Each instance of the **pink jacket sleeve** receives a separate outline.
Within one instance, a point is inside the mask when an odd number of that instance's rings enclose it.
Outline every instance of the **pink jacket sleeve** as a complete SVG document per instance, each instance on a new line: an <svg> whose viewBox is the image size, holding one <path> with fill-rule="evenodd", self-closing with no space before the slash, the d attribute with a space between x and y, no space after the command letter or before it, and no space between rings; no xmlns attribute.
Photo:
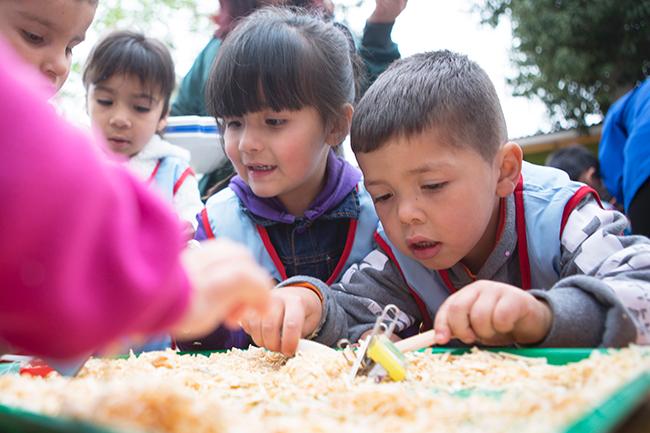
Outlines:
<svg viewBox="0 0 650 433"><path fill-rule="evenodd" d="M153 196L121 166L107 160L90 134L79 130L63 121L46 101L43 80L19 61L8 47L0 40L0 260L0 340L24 350L48 357L67 358L94 350L122 335L160 331L178 319L187 306L190 289L188 280L180 264L179 253L183 246L180 227L176 218L161 200Z"/></svg>

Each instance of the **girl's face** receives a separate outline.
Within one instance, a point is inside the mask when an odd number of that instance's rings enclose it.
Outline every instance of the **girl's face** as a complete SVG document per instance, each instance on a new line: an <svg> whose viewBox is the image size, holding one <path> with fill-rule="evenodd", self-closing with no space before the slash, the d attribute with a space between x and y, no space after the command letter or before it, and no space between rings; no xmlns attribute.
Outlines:
<svg viewBox="0 0 650 433"><path fill-rule="evenodd" d="M151 89L145 88L138 77L120 74L91 86L88 91L88 109L93 125L101 130L106 138L111 149L116 153L131 157L140 152L151 139L155 133L163 129L166 123L166 118L163 114L164 101L162 95L151 93Z"/></svg>
<svg viewBox="0 0 650 433"><path fill-rule="evenodd" d="M251 188L258 197L277 197L292 215L301 216L315 198L323 184L328 152L331 146L326 143L338 143L325 126L319 113L315 108L307 106L299 110L278 112L268 109L252 113L248 113L240 117L228 117L224 119L225 126L224 137L226 154L234 165L238 174Z"/></svg>
<svg viewBox="0 0 650 433"><path fill-rule="evenodd" d="M90 25L95 14L96 4L87 0L5 0L0 2L0 33L26 62L36 66L48 79L58 92L66 80L70 70L72 50L75 46L84 40L86 31Z"/></svg>

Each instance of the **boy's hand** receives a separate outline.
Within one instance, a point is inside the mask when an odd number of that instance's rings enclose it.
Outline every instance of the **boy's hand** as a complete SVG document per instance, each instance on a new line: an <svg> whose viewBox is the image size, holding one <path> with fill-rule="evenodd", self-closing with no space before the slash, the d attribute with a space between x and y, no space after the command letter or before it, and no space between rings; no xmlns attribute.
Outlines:
<svg viewBox="0 0 650 433"><path fill-rule="evenodd" d="M374 11L368 19L368 22L375 23L393 23L405 8L408 0L376 0L376 6Z"/></svg>
<svg viewBox="0 0 650 433"><path fill-rule="evenodd" d="M435 318L436 344L447 344L454 337L467 344L480 343L489 345L532 344L540 341L548 334L552 321L552 313L549 306L518 287L493 281L481 280L468 285L448 298L439 309Z"/></svg>
<svg viewBox="0 0 650 433"><path fill-rule="evenodd" d="M310 335L315 330L319 323L322 315L322 304L318 296L312 291L303 287L288 286L272 290L269 307L264 314L248 314L241 324L244 329L253 339L258 346L290 356L294 355L300 338Z"/></svg>
<svg viewBox="0 0 650 433"><path fill-rule="evenodd" d="M245 247L224 239L219 239L200 243L200 248L186 248L182 255L182 261L193 289L189 307L184 316L172 331L173 335L184 340L200 337L212 331L222 322L231 327L237 327L238 322L249 308L262 312L266 309L272 284L271 276L263 268L258 265Z"/></svg>

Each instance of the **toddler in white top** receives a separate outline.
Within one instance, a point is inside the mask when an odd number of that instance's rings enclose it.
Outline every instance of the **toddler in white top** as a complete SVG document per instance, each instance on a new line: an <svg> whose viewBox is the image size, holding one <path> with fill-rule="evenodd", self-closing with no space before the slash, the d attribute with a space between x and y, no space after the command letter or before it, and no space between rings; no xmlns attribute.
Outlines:
<svg viewBox="0 0 650 433"><path fill-rule="evenodd" d="M166 125L170 99L175 83L174 65L169 51L161 42L130 31L118 31L110 34L96 45L90 55L83 74L83 81L87 91L88 108L93 125L103 133L111 150L129 158L128 166L145 181L154 185L173 206L180 218L187 223L188 236L193 235L197 225L195 217L202 209L197 180L189 164L190 156L188 151L165 141L158 135Z"/></svg>

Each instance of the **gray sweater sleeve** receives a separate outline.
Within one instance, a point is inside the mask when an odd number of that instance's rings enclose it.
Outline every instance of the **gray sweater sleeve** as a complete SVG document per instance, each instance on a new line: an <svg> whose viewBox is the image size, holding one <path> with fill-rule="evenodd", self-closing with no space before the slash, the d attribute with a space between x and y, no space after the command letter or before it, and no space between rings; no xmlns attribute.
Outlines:
<svg viewBox="0 0 650 433"><path fill-rule="evenodd" d="M355 343L362 334L372 328L376 318L387 304L395 304L401 311L396 329L399 332L421 322L421 314L415 301L409 292L406 284L397 268L381 250L374 250L366 256L362 262L349 268L340 282L329 287L324 283L314 278L302 276L296 276L283 281L278 287L290 286L298 282L307 282L317 287L324 298L322 319L312 339L334 347L338 341L345 338Z"/></svg>
<svg viewBox="0 0 650 433"><path fill-rule="evenodd" d="M627 219L619 212L602 209L593 198L589 197L582 201L571 214L568 219L561 238L560 280L549 291L537 290L530 291L533 295L546 301L553 311L553 323L549 333L541 345L549 347L556 346L596 346L619 347L631 343L650 344L650 240L641 236L624 236L623 232L627 225Z"/></svg>

